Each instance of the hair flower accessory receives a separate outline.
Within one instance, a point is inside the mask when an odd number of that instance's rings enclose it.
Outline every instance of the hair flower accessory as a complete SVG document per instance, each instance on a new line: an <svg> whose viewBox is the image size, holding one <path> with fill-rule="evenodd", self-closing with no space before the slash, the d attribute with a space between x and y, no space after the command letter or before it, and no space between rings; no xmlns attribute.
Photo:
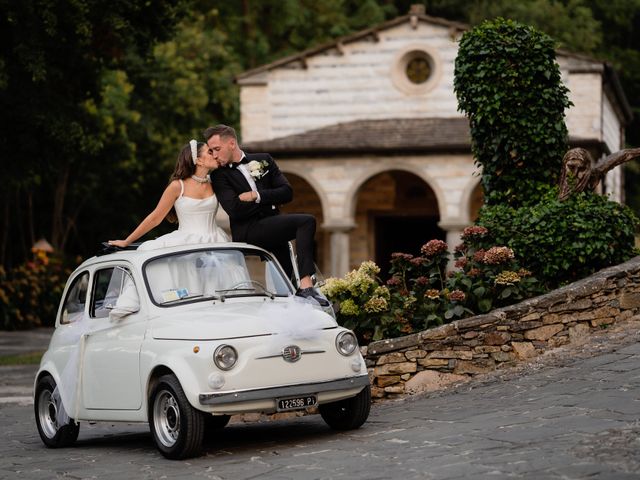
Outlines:
<svg viewBox="0 0 640 480"><path fill-rule="evenodd" d="M195 139L191 139L189 143L191 151L191 155L194 165L196 164L197 156L197 142Z"/></svg>
<svg viewBox="0 0 640 480"><path fill-rule="evenodd" d="M259 161L253 160L248 163L247 165L250 174L252 178L257 179L261 178L268 173L268 170L265 170L269 165L268 161L264 160Z"/></svg>

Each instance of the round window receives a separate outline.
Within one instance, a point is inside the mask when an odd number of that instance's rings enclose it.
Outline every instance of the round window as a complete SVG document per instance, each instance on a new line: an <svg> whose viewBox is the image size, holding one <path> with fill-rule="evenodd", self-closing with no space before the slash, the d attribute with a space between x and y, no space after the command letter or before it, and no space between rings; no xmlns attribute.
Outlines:
<svg viewBox="0 0 640 480"><path fill-rule="evenodd" d="M426 45L418 44L412 44L407 46L396 54L393 61L393 65L391 69L391 79L395 87L406 94L411 95L422 95L432 90L438 83L442 73L441 62L439 58L438 53Z"/></svg>
<svg viewBox="0 0 640 480"><path fill-rule="evenodd" d="M407 77L413 84L423 84L428 80L431 74L431 66L429 61L426 57L421 55L410 59L409 60L406 66L405 71Z"/></svg>

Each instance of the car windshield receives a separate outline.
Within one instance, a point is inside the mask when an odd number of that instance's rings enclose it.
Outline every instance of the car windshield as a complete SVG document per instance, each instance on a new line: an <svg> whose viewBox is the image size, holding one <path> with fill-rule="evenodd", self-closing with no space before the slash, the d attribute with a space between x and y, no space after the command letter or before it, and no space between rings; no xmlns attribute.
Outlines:
<svg viewBox="0 0 640 480"><path fill-rule="evenodd" d="M145 264L144 271L150 295L156 305L171 306L189 302L245 296L289 296L292 292L290 286L277 265L271 257L262 251L247 249L205 249L196 251L181 252L152 259Z"/></svg>

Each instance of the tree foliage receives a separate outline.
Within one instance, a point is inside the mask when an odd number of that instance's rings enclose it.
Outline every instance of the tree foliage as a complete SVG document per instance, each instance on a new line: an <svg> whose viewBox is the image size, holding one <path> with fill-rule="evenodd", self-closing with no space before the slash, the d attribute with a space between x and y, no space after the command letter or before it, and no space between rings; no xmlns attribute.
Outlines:
<svg viewBox="0 0 640 480"><path fill-rule="evenodd" d="M419 0L247 0L227 2L216 0L159 0L152 2L89 0L0 0L0 155L3 161L0 219L0 261L6 268L30 258L32 242L43 236L65 252L85 256L94 252L96 242L126 233L155 205L183 143L200 133L203 126L221 121L239 126L238 90L233 78L237 73L404 14ZM473 24L498 14L535 25L560 40L565 48L610 60L619 72L633 108L640 108L640 0L523 0L518 2L473 0L422 0L428 14ZM626 136L632 142L638 142L638 124L633 123Z"/></svg>
<svg viewBox="0 0 640 480"><path fill-rule="evenodd" d="M558 46L584 53L594 52L602 44L603 34L600 22L595 18L591 9L581 0L570 0L566 2L545 0L529 0L516 2L508 0L480 0L474 2L469 12L469 20L472 25L477 25L485 20L501 17L515 20L522 23L536 27L550 36L557 42Z"/></svg>
<svg viewBox="0 0 640 480"><path fill-rule="evenodd" d="M534 28L508 20L498 19L486 22L463 34L455 64L454 89L458 99L458 107L469 117L474 159L482 168L482 183L487 204L505 203L515 206L536 202L544 185L556 183L561 167L562 157L567 149L567 131L564 121L564 111L570 104L567 95L568 90L561 81L559 68L555 61L554 40Z"/></svg>
<svg viewBox="0 0 640 480"><path fill-rule="evenodd" d="M46 235L58 250L68 248L71 235L80 240L78 225L82 210L93 201L92 195L101 189L105 166L112 166L110 154L130 159L133 145L116 125L123 118L132 118L133 113L115 97L128 95L126 84L111 72L131 62L131 58L143 58L155 42L171 33L170 25L179 12L177 0L163 0L155 2L136 2L93 0L24 1L1 0L0 5L0 107L2 122L0 150L6 177L3 187L4 216L0 253L3 262L19 253L8 251L16 244L21 246L23 258L28 256L30 247L37 235ZM15 238L8 239L9 228L15 228ZM116 93L108 84L121 89ZM91 228L91 221L82 227ZM110 173L122 173L112 168Z"/></svg>

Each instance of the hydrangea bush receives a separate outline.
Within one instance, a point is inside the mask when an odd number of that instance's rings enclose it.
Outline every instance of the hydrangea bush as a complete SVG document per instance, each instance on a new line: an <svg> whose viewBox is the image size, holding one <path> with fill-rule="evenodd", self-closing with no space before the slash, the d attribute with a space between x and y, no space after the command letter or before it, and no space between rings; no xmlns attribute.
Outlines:
<svg viewBox="0 0 640 480"><path fill-rule="evenodd" d="M383 338L388 335L396 335L400 334L399 326L387 325L388 319L384 313L389 311L390 293L389 289L381 284L377 276L381 269L373 262L367 261L362 263L358 269L350 272L343 278L328 278L321 289L323 294L335 305L337 314L340 324L355 331L361 343L367 343L372 340Z"/></svg>
<svg viewBox="0 0 640 480"><path fill-rule="evenodd" d="M511 304L541 293L545 290L530 271L520 266L512 249L505 246L491 246L485 249L480 246L486 244L485 239L489 232L487 228L480 226L466 227L462 235L463 242L456 248L454 253L456 270L450 272L449 279L452 284L465 291L466 297L465 306L476 313L485 313L493 309Z"/></svg>
<svg viewBox="0 0 640 480"><path fill-rule="evenodd" d="M33 250L33 259L17 267L7 271L0 266L0 329L9 330L27 329L42 326L54 326L57 310L67 277L71 272L71 268L66 267L60 257L50 255L41 250Z"/></svg>
<svg viewBox="0 0 640 480"><path fill-rule="evenodd" d="M392 255L389 281L384 286L378 277L380 270L372 261L364 262L358 269L348 273L343 279L329 278L321 291L334 303L338 320L340 324L355 331L362 343L409 334L516 302L542 292L540 285L530 272L519 266L511 249L504 246L494 246L484 249L479 247L489 231L484 227L474 226L464 230L461 243L454 251L455 269L447 271L451 256L446 243L440 240L431 240L422 246L418 255L399 252Z"/></svg>

